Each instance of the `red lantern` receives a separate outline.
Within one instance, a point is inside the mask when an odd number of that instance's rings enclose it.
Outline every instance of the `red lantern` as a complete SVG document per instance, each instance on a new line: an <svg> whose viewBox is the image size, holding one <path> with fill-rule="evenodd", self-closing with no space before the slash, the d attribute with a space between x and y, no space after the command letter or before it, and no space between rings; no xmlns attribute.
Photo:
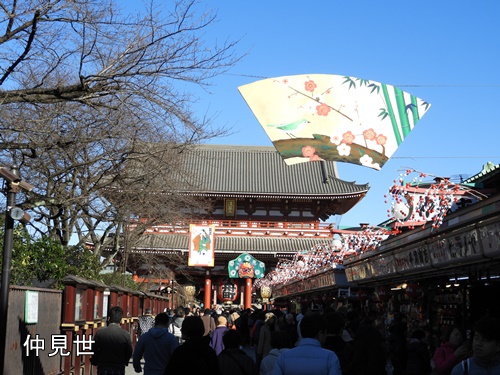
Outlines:
<svg viewBox="0 0 500 375"><path fill-rule="evenodd" d="M237 300L238 296L238 285L230 280L228 279L226 282L222 283L219 287L219 299L223 302L233 302Z"/></svg>
<svg viewBox="0 0 500 375"><path fill-rule="evenodd" d="M389 300L391 297L390 289L387 287L383 286L379 288L378 287L377 293L381 301L385 302L389 301Z"/></svg>

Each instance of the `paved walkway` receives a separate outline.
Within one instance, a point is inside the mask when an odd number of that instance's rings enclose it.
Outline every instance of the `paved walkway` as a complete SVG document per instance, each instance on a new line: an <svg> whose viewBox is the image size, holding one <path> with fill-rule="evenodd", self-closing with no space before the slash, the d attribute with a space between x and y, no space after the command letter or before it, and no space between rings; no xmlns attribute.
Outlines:
<svg viewBox="0 0 500 375"><path fill-rule="evenodd" d="M243 349L255 362L255 348L251 347L243 347ZM132 375L137 374L134 370L132 363L132 361L131 360L129 364L126 368L125 375ZM141 363L144 364L144 362Z"/></svg>
<svg viewBox="0 0 500 375"><path fill-rule="evenodd" d="M132 375L137 374L134 370L132 363L132 361L131 360L129 364L126 368L125 375ZM141 363L144 365L144 362ZM139 373L142 374L142 373L143 372ZM142 367L144 367L143 365Z"/></svg>

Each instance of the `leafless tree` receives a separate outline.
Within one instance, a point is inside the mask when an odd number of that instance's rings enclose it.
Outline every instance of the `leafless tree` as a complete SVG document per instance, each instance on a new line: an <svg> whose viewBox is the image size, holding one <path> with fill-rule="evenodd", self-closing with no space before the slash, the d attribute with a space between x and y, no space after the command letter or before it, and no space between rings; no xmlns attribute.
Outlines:
<svg viewBox="0 0 500 375"><path fill-rule="evenodd" d="M36 224L34 228L68 244L73 234L77 234L80 243L92 242L96 256L102 256L104 248L109 249L107 262L115 255L124 243L118 241L125 225L132 219L143 219L130 236L131 241L142 232L143 226L181 218L182 208L204 210L206 203L179 192L188 190L189 170L184 169L181 161L183 150L208 139L227 134L228 129L213 126L213 118L195 116L192 106L196 99L190 93L193 86L208 88L212 78L224 72L240 59L235 53L237 41L225 41L221 45L202 39L203 32L216 21L216 14L203 9L195 0L151 1L133 14L120 13L117 0L0 0L0 76L0 165L19 165L24 178L37 188L25 197L24 206L32 210Z"/></svg>

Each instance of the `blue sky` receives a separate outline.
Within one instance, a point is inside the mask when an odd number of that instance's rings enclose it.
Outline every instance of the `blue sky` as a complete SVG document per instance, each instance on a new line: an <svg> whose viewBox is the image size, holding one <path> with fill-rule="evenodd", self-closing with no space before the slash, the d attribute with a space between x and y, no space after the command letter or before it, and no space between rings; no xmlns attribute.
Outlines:
<svg viewBox="0 0 500 375"><path fill-rule="evenodd" d="M265 78L299 74L334 74L358 77L397 86L433 105L388 162L378 171L356 165L338 163L339 175L344 180L370 184L371 188L367 196L348 213L334 220L346 227L364 222L374 225L386 220L390 203L384 203L384 195L402 169L409 167L433 175L448 177L477 174L488 160L500 164L498 109L500 105L500 23L497 18L500 11L500 1L425 0L414 2L397 0L307 1L241 1L211 0L202 5L217 10L219 22L205 31L207 40L242 39L237 50L248 55L227 73L215 79L210 93L203 93L193 109L201 114L217 113L217 124L232 127L233 135L210 142L216 144L272 146L271 142L239 92L238 87Z"/></svg>

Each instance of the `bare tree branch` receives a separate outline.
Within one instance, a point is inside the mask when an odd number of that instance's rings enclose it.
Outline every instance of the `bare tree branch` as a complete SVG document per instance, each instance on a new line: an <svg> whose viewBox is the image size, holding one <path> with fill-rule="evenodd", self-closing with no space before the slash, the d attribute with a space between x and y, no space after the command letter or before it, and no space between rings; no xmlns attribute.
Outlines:
<svg viewBox="0 0 500 375"><path fill-rule="evenodd" d="M224 72L241 58L235 54L237 41L227 41L220 45L201 38L203 33L215 20L215 13L201 11L201 4L194 0L181 0L174 2L152 1L143 15L120 15L116 0L48 0L36 2L30 0L0 1L0 56L0 164L10 165L17 162L25 179L37 187L18 203L33 212L32 231L49 235L67 246L76 237L79 244L92 243L95 257L105 256L104 264L110 262L124 247L123 226L131 220L142 219L132 233L127 233L127 241L135 241L148 225L176 220L191 209L201 211L210 209L207 202L181 193L190 171L181 164L183 150L201 142L227 133L229 129L214 127L211 117L196 118L192 106L196 99L185 88L191 84L208 87L212 78Z"/></svg>

